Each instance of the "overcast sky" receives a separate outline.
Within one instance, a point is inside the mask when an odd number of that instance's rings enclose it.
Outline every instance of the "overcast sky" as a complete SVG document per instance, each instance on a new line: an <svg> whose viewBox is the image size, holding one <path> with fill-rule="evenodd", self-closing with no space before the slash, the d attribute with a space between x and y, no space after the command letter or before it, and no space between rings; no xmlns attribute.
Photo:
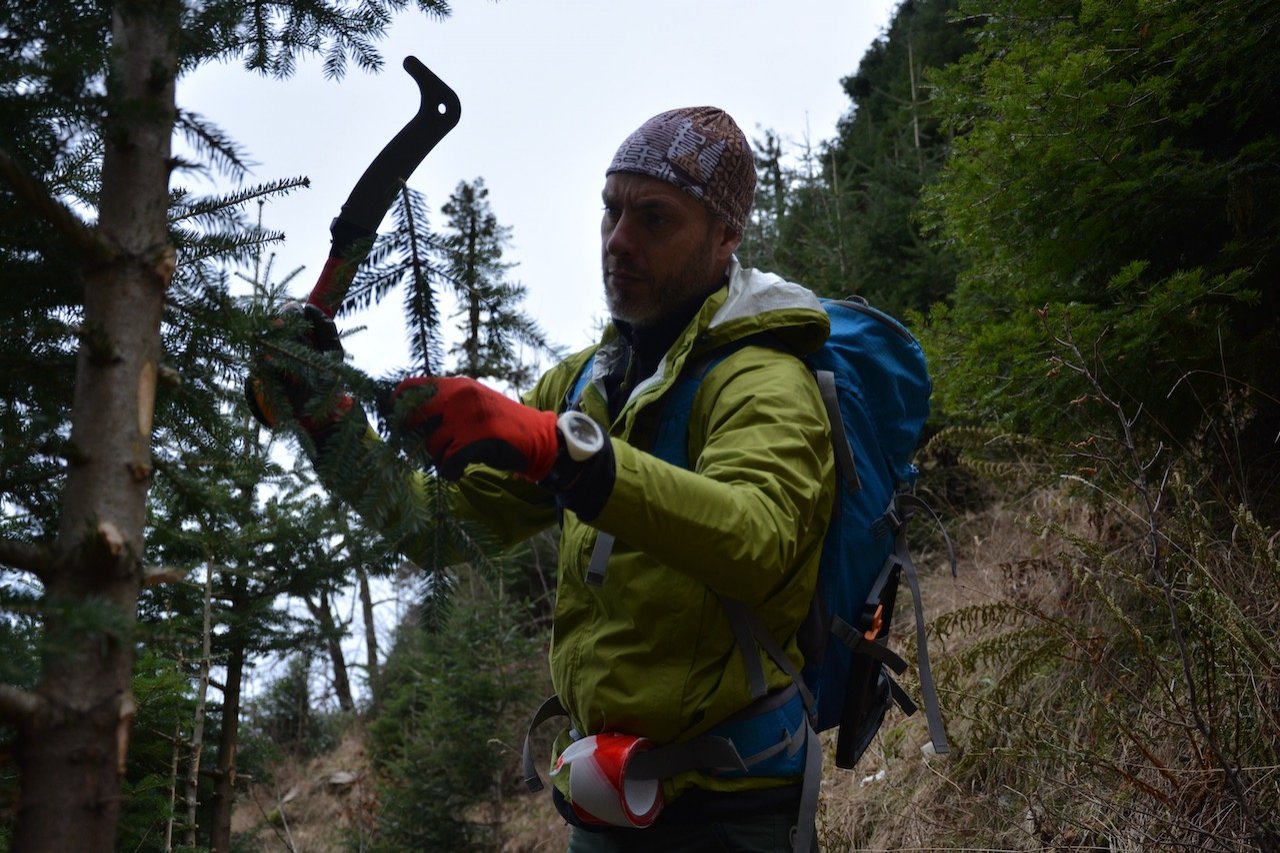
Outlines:
<svg viewBox="0 0 1280 853"><path fill-rule="evenodd" d="M598 227L603 171L621 140L652 114L678 106L713 105L725 108L754 140L767 128L796 143L829 140L850 103L840 86L889 22L896 0L519 0L454 0L450 19L428 19L416 13L398 16L379 48L387 63L380 74L351 69L341 82L324 80L318 61L306 62L289 81L264 80L235 64L205 68L179 83L179 103L218 125L243 147L253 165L252 183L306 174L312 187L267 206L266 225L286 232L287 242L276 250L276 278L303 265L291 288L304 298L328 253L328 225L369 161L418 108L417 87L399 65L405 55L415 55L459 93L462 121L425 160L410 180L436 213L460 181L484 177L498 222L512 228L506 259L519 265L510 274L530 291L525 307L557 343L575 349L591 342L604 311L601 293ZM346 342L357 366L377 374L409 363L397 297L383 307L344 322L369 327ZM212 187L185 176L180 181L206 192Z"/></svg>

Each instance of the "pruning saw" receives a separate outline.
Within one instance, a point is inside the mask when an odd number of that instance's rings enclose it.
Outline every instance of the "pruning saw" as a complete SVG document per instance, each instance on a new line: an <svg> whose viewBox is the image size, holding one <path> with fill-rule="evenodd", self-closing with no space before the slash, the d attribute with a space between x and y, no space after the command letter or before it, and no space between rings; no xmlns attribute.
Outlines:
<svg viewBox="0 0 1280 853"><path fill-rule="evenodd" d="M402 65L418 86L421 99L417 113L386 145L365 170L330 226L331 246L328 259L306 301L318 308L330 319L335 316L349 289L359 265L367 255L378 227L402 186L425 157L458 123L461 113L460 100L454 91L415 57L407 56Z"/></svg>

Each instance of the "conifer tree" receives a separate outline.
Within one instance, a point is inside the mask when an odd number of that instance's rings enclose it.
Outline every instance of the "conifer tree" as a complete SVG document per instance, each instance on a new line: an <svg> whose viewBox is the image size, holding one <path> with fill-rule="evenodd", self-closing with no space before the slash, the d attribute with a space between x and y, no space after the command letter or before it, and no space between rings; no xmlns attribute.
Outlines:
<svg viewBox="0 0 1280 853"><path fill-rule="evenodd" d="M954 287L956 263L949 248L934 241L920 215L920 197L949 151L949 140L939 129L928 74L960 57L969 47L972 24L953 20L955 0L907 0L898 7L884 35L871 46L854 73L841 82L851 103L832 140L799 148L768 135L757 144L758 184L756 226L744 246L745 257L770 263L777 271L830 297L859 294L898 317L946 298Z"/></svg>
<svg viewBox="0 0 1280 853"><path fill-rule="evenodd" d="M147 496L158 465L152 451L153 428L168 414L164 383L176 377L162 333L167 307L217 303L218 290L196 277L188 294L173 288L183 236L171 223L171 138L176 129L189 133L214 162L235 163L237 152L197 117L179 112L174 94L180 73L212 59L242 59L252 70L288 76L301 55L320 54L329 76L340 76L350 61L370 69L381 62L372 44L406 0L259 4L215 2L191 6L175 0L129 0L70 4L38 0L9 7L0 50L0 258L5 266L3 356L6 366L0 414L5 430L0 500L15 511L0 535L0 565L36 580L41 643L39 675L29 682L0 684L0 716L14 728L22 794L13 846L22 851L112 850L120 808L120 785L136 703L130 692L138 596L143 585ZM233 238L209 252L232 252L257 238ZM437 0L415 0L418 8L440 14L446 7Z"/></svg>
<svg viewBox="0 0 1280 853"><path fill-rule="evenodd" d="M552 353L553 349L536 322L520 308L527 290L523 285L508 281L506 275L513 265L503 262L502 255L510 236L510 229L500 225L489 204L489 192L481 177L470 183L461 181L442 210L447 218L447 229L443 243L446 271L458 297L461 339L451 350L456 359L456 372L469 377L498 379L519 388L528 386L534 377L532 364L521 358L521 347L529 347L534 357Z"/></svg>

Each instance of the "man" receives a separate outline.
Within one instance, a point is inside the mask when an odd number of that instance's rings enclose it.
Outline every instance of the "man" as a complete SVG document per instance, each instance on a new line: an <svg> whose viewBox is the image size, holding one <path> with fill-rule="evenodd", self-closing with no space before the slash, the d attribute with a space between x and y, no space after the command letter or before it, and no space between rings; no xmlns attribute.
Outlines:
<svg viewBox="0 0 1280 853"><path fill-rule="evenodd" d="M570 721L555 742L554 802L574 827L569 850L792 850L806 754L821 747L807 740L804 713L785 665L802 665L796 636L814 593L821 547L834 499L829 424L814 380L798 356L820 347L828 332L828 317L809 290L740 266L735 257L750 210L756 182L752 152L738 125L721 110L702 106L655 115L624 141L606 172L601 230L604 291L612 321L599 345L572 356L546 373L521 404L464 377L408 379L397 388L401 428L421 437L440 475L456 481L455 508L511 543L559 521L561 540L550 665L559 705ZM700 765L678 749L652 808L642 815L598 800L584 745L609 732L648 748L730 739L744 760L774 747L780 731L786 748L737 770ZM773 656L735 633L734 608L748 614L776 644ZM673 411L679 376L703 373L685 413ZM742 724L770 718L768 743L748 744ZM798 836L807 849L813 836L811 817ZM659 443L675 451L650 453Z"/></svg>

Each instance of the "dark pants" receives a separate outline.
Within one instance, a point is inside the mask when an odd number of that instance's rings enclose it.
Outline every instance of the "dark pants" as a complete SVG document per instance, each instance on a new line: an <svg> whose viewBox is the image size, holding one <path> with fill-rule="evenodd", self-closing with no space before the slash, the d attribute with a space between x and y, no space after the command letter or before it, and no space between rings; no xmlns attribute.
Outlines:
<svg viewBox="0 0 1280 853"><path fill-rule="evenodd" d="M594 831L573 827L567 853L790 853L792 849L792 832L795 825L795 814L783 812L715 819L702 823L659 825L644 829L610 829ZM816 836L810 850L818 853Z"/></svg>

